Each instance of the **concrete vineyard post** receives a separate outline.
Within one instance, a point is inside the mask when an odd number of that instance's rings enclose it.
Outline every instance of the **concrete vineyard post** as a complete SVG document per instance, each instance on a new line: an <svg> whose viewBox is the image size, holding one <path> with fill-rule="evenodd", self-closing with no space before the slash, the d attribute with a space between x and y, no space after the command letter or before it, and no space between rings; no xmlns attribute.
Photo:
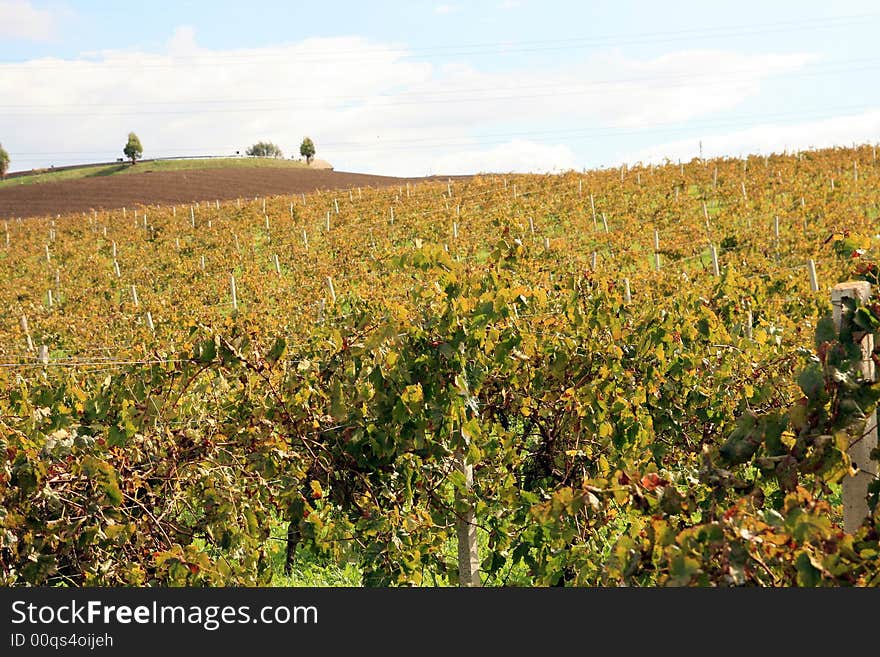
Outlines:
<svg viewBox="0 0 880 657"><path fill-rule="evenodd" d="M280 276L281 275L281 271L279 258L277 254L276 253L273 257L275 269L277 274Z"/></svg>
<svg viewBox="0 0 880 657"><path fill-rule="evenodd" d="M139 306L139 302L137 293L135 285L131 285L130 288L132 299L134 306L137 307Z"/></svg>
<svg viewBox="0 0 880 657"><path fill-rule="evenodd" d="M656 229L654 232L654 244L655 266L655 270L658 271L661 269L661 259L659 251L659 233Z"/></svg>
<svg viewBox="0 0 880 657"><path fill-rule="evenodd" d="M326 276L326 281L329 293L330 293L331 300L334 304L336 301L336 295L332 279L330 276Z"/></svg>
<svg viewBox="0 0 880 657"><path fill-rule="evenodd" d="M47 345L44 344L39 346L38 351L38 360L41 364L45 365L49 365L49 349Z"/></svg>
<svg viewBox="0 0 880 657"><path fill-rule="evenodd" d="M809 259L807 265L810 282L811 290L813 292L819 292L819 287L814 259Z"/></svg>
<svg viewBox="0 0 880 657"><path fill-rule="evenodd" d="M467 463L463 452L460 448L456 453L454 459L454 468L463 475L465 492L456 490L456 507L465 509L464 513L456 514L456 526L458 545L459 586L464 587L475 587L480 585L479 559L476 528L476 520L473 503L469 498L473 485L473 466Z"/></svg>
<svg viewBox="0 0 880 657"><path fill-rule="evenodd" d="M624 288L624 298L625 302L630 303L632 300L631 293L630 282L628 278L623 278Z"/></svg>
<svg viewBox="0 0 880 657"><path fill-rule="evenodd" d="M154 332L155 328L152 316L149 310L146 314L146 321L148 329L152 332Z"/></svg>
<svg viewBox="0 0 880 657"><path fill-rule="evenodd" d="M238 309L237 291L235 278L232 274L230 277L230 289L233 309L236 310Z"/></svg>
<svg viewBox="0 0 880 657"><path fill-rule="evenodd" d="M720 270L717 250L714 244L710 245L711 255L712 260L713 272L716 277L720 275Z"/></svg>
<svg viewBox="0 0 880 657"><path fill-rule="evenodd" d="M878 462L871 459L871 452L878 446L877 414L875 409L867 419L862 436L852 440L847 451L853 468L857 470L857 474L843 477L843 495L844 532L853 533L869 514L867 499L869 485L878 475ZM871 286L867 281L851 281L835 285L832 291L831 298L835 328L839 332L842 324L843 310L843 299L854 298L865 304L870 298ZM875 381L875 370L872 355L874 347L873 333L869 332L861 336L860 345L862 354L861 375L867 381Z"/></svg>
<svg viewBox="0 0 880 657"><path fill-rule="evenodd" d="M604 229L606 233L610 232L609 229L606 216L604 212L603 212L601 216L602 216L603 226L604 224Z"/></svg>

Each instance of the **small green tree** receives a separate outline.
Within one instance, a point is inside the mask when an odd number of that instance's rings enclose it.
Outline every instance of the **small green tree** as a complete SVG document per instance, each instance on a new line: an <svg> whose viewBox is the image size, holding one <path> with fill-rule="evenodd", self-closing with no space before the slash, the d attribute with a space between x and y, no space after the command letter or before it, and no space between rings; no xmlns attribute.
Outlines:
<svg viewBox="0 0 880 657"><path fill-rule="evenodd" d="M247 156L282 158L283 154L282 150L274 143L260 141L250 147L246 151Z"/></svg>
<svg viewBox="0 0 880 657"><path fill-rule="evenodd" d="M315 155L316 151L313 141L309 137L305 137L302 142L300 148L300 152L301 156L305 157L308 165L310 164Z"/></svg>
<svg viewBox="0 0 880 657"><path fill-rule="evenodd" d="M8 153L2 146L2 144L0 144L0 178L4 178L9 168L10 158Z"/></svg>
<svg viewBox="0 0 880 657"><path fill-rule="evenodd" d="M143 148L138 137L134 132L130 132L128 136L128 140L123 150L124 155L131 160L132 165L136 164L136 160L142 158Z"/></svg>

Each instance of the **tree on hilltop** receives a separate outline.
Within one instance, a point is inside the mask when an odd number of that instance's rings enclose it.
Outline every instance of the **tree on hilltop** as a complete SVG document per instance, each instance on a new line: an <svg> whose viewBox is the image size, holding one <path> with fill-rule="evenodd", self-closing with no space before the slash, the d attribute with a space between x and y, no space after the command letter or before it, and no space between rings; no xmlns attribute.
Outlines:
<svg viewBox="0 0 880 657"><path fill-rule="evenodd" d="M143 148L138 137L134 132L130 132L128 136L128 140L123 150L124 155L131 160L132 165L136 164L136 160L142 158Z"/></svg>
<svg viewBox="0 0 880 657"><path fill-rule="evenodd" d="M305 137L300 147L300 155L306 158L307 164L310 164L315 155L316 151L313 141L309 137Z"/></svg>
<svg viewBox="0 0 880 657"><path fill-rule="evenodd" d="M283 154L282 150L275 143L260 141L248 148L246 151L247 156L282 158Z"/></svg>
<svg viewBox="0 0 880 657"><path fill-rule="evenodd" d="M0 178L4 178L9 168L10 158L8 153L2 146L2 144L0 144Z"/></svg>

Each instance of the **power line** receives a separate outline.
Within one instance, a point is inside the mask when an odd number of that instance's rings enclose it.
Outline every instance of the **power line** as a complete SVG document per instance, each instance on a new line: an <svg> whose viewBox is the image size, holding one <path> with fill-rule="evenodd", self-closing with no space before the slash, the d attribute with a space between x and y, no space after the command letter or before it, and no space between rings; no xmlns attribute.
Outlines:
<svg viewBox="0 0 880 657"><path fill-rule="evenodd" d="M613 138L647 132L680 132L729 127L751 126L761 122L797 119L821 120L839 116L841 112L876 110L880 113L880 108L874 105L851 105L804 111L741 115L734 119L708 119L683 122L679 121L668 122L608 125L601 128L577 128L536 131L521 131L453 136L445 139L436 137L398 139L374 141L375 140L321 142L322 148L332 149L338 153L347 153L365 151L408 150L414 148L447 148L464 146L500 144L515 138L563 138L569 141L609 137ZM27 152L20 155L36 156L30 160L26 157L17 157L17 161L35 161L46 157L72 155L105 155L108 151L81 151ZM162 152L203 152L225 150L222 148L211 147L203 148L158 150Z"/></svg>
<svg viewBox="0 0 880 657"><path fill-rule="evenodd" d="M398 47L364 46L380 52L371 53L353 49L322 52L319 57L310 57L297 48L275 53L271 52L246 54L242 53L223 55L208 51L202 54L186 55L151 55L158 58L169 58L175 61L158 63L144 63L142 54L132 63L109 64L105 61L75 60L59 63L48 63L37 60L29 62L0 64L6 70L18 68L26 70L55 69L73 65L131 69L174 68L187 61L191 66L207 66L245 64L266 60L295 58L296 63L340 62L346 59L338 55L352 55L358 63L391 57L399 59L425 58L430 56L503 55L568 50L607 46L642 45L675 41L775 34L797 31L837 29L861 24L880 15L876 13L864 14L759 24L696 28L682 30L629 35L625 34L546 40L443 45L420 47Z"/></svg>
<svg viewBox="0 0 880 657"><path fill-rule="evenodd" d="M792 74L781 71L769 71L764 67L694 73L599 79L580 84L568 83L564 84L554 83L463 88L376 94L367 96L339 95L323 95L316 106L323 106L327 100L355 102L388 98L397 101L392 104L421 104L435 102L458 102L470 100L483 100L482 96L449 98L453 95L477 93L518 92L525 90L543 90L555 93L582 93L598 87L651 83L668 80L692 81L704 79L715 79L723 75L725 84L731 80L731 76L756 74L796 76L840 73L858 70L870 70L876 67L851 68L851 64L880 64L880 58L863 58L851 60L841 60L825 64L799 74ZM47 108L93 107L114 108L172 105L216 104L242 102L241 97L231 98L202 98L180 101L141 101L134 103L106 103L102 102L69 104L39 103L0 105L0 109L15 110L29 110ZM247 103L300 103L304 100L300 96L248 98ZM253 111L256 107L250 106L241 111ZM276 109L289 109L289 104ZM400 98L413 100L401 102ZM509 95L500 99L510 99ZM490 97L484 100L497 99Z"/></svg>
<svg viewBox="0 0 880 657"><path fill-rule="evenodd" d="M201 114L233 114L263 112L286 112L296 109L323 109L332 104L323 99L313 101L307 100L292 104L273 106L252 106L229 108L200 108L116 111L50 112L0 112L0 116L26 118L57 116L131 116ZM640 83L643 89L645 82L664 78L645 78L639 79L622 80L618 82L604 81L573 90L564 91L565 87L557 87L555 91L551 88L545 93L535 93L494 96L466 96L429 100L406 100L381 103L369 102L377 98L397 98L393 96L362 97L362 104L352 109L371 109L413 105L459 104L464 103L539 99L562 96L579 96L592 94L593 86L608 84ZM741 81L733 72L670 77L691 81L652 87L651 89L660 91L693 86L705 87L726 86ZM863 70L875 70L877 66L857 68L842 68L796 73L776 73L788 79L818 76ZM630 90L612 90L602 91L604 99ZM703 82L694 82L695 77L721 77ZM120 107L124 105L84 104L81 106ZM760 69L748 70L743 69L740 74L760 72ZM153 103L145 102L137 105L148 105Z"/></svg>

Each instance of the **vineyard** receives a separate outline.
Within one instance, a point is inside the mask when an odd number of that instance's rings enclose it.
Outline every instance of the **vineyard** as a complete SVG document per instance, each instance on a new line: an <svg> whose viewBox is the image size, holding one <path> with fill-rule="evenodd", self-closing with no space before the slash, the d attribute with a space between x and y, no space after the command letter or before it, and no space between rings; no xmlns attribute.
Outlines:
<svg viewBox="0 0 880 657"><path fill-rule="evenodd" d="M351 564L363 585L741 585L880 585L880 485L870 485L868 519L844 532L841 482L859 473L878 479L868 463L853 463L846 450L861 437L880 392L863 374L857 338L880 328L880 304L847 300L839 330L832 323L831 287L855 278L875 283L880 167L872 146L612 169L549 176L515 175L163 207L149 206L5 222L0 251L0 578L3 585L257 585L277 582L303 552L327 564Z"/></svg>

